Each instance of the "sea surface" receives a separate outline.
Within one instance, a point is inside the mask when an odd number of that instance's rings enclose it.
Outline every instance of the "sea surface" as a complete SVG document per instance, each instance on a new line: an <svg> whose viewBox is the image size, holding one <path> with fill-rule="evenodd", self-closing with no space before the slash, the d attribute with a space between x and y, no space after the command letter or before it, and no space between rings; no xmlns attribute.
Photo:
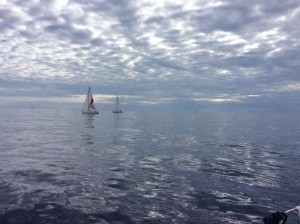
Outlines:
<svg viewBox="0 0 300 224"><path fill-rule="evenodd" d="M0 110L0 224L71 223L127 224L142 223L190 224L203 223L261 223L264 216L272 212L288 210L300 204L300 116L295 114L264 113L260 112L247 113L163 112L139 112L129 111L119 115L108 111L102 111L97 115L83 115L77 110L68 110L17 109L13 110ZM288 223L296 223L296 214L289 214Z"/></svg>

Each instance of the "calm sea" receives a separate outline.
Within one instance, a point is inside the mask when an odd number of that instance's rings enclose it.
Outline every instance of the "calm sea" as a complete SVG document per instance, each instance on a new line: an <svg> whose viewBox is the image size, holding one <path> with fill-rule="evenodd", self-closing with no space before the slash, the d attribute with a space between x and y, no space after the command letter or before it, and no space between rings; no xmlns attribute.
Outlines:
<svg viewBox="0 0 300 224"><path fill-rule="evenodd" d="M262 223L262 218L271 212L287 210L300 204L300 129L299 116L291 114L239 113L203 113L129 112L118 114L106 111L94 116L83 115L77 110L18 110L0 110L0 223L26 224L31 223L119 223L179 223ZM296 214L290 214L289 219L290 223L296 223Z"/></svg>

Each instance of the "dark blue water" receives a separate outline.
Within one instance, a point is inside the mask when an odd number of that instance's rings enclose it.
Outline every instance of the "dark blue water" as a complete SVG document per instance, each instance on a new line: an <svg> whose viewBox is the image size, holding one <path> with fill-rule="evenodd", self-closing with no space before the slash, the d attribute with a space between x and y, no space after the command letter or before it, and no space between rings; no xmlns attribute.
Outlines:
<svg viewBox="0 0 300 224"><path fill-rule="evenodd" d="M0 223L171 223L262 223L262 219L266 214L277 210L284 211L300 204L300 162L300 133L299 116L290 114L240 113L190 113L126 112L120 115L105 111L93 116L83 115L77 110L32 110L0 110ZM290 224L296 221L296 215L290 214Z"/></svg>

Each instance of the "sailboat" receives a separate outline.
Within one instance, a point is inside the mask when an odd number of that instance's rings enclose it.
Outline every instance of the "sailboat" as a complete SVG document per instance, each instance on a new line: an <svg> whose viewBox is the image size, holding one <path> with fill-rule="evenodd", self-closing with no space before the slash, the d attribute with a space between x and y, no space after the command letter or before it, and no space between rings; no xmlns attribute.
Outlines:
<svg viewBox="0 0 300 224"><path fill-rule="evenodd" d="M82 114L99 114L99 111L96 110L93 97L92 92L90 87L89 86L88 91L83 107L82 112Z"/></svg>
<svg viewBox="0 0 300 224"><path fill-rule="evenodd" d="M122 113L122 111L123 110L119 109L119 101L118 94L116 100L115 106L116 104L115 110L114 108L113 113Z"/></svg>

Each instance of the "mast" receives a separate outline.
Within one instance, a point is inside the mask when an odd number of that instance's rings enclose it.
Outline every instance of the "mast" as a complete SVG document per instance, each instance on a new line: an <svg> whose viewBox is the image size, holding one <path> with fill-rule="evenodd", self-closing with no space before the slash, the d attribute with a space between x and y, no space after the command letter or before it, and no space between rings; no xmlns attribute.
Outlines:
<svg viewBox="0 0 300 224"><path fill-rule="evenodd" d="M116 98L115 105L115 110L114 108L113 113L122 113L122 111L123 110L119 109L119 102L118 93Z"/></svg>
<svg viewBox="0 0 300 224"><path fill-rule="evenodd" d="M119 100L118 95L117 93L116 105L116 109L114 110L119 111Z"/></svg>

